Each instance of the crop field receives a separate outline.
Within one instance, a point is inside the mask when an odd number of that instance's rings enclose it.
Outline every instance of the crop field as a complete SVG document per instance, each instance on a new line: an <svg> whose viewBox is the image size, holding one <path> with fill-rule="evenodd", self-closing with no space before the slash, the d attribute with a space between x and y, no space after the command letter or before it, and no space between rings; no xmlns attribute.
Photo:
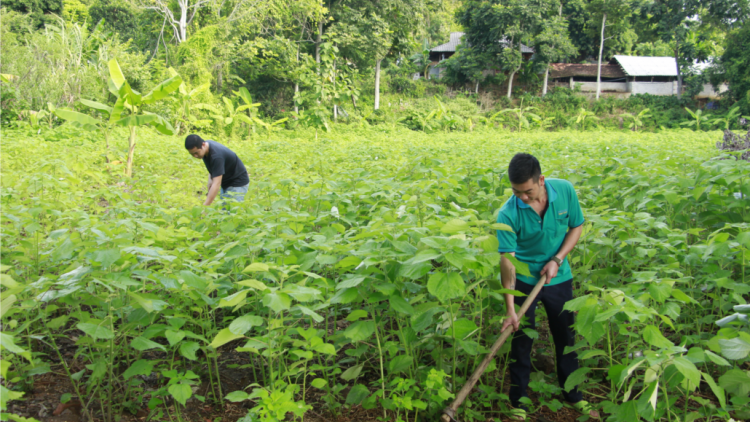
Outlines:
<svg viewBox="0 0 750 422"><path fill-rule="evenodd" d="M249 168L250 188L245 203L203 207L207 170L184 150L182 138L141 132L131 178L124 177L125 131L110 134L110 150L90 134L64 125L53 131L3 130L1 162L2 363L2 402L7 420L53 420L61 410L91 421L436 421L499 334L505 312L502 294L487 285L500 274L494 223L499 208L511 195L506 164L517 151L537 155L545 175L574 183L586 217L583 236L571 255L576 299L567 305L577 313L579 367L565 387L577 386L607 421L750 420L750 271L750 164L715 149L721 132L527 132L421 133L402 128L338 128L329 133L280 131L229 144ZM581 415L564 405L554 370L554 354L543 311L539 309L533 356L532 411L551 421L573 421ZM507 343L460 411L460 421L508 421Z"/></svg>

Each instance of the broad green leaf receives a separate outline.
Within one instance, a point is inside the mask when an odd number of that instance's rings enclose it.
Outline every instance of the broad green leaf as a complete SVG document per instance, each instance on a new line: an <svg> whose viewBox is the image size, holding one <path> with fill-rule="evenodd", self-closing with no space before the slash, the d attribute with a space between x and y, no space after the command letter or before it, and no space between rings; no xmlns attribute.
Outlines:
<svg viewBox="0 0 750 422"><path fill-rule="evenodd" d="M316 378L311 382L311 386L318 389L322 389L326 387L327 383L328 384L326 380L322 378Z"/></svg>
<svg viewBox="0 0 750 422"><path fill-rule="evenodd" d="M143 297L135 293L131 292L128 294L148 313L156 311L160 311L169 305L164 301L153 299Z"/></svg>
<svg viewBox="0 0 750 422"><path fill-rule="evenodd" d="M249 394L243 391L235 391L230 393L225 396L225 399L231 402L240 402L246 400L250 398Z"/></svg>
<svg viewBox="0 0 750 422"><path fill-rule="evenodd" d="M22 392L18 392L7 389L4 385L0 385L0 410L7 410L7 403L13 400L20 399L25 394Z"/></svg>
<svg viewBox="0 0 750 422"><path fill-rule="evenodd" d="M567 378L563 389L567 392L569 392L574 388L586 380L586 376L591 370L591 368L587 368L583 367L585 368L580 368L576 370Z"/></svg>
<svg viewBox="0 0 750 422"><path fill-rule="evenodd" d="M179 351L180 355L190 360L197 360L196 352L200 347L198 343L191 341L182 342L179 347Z"/></svg>
<svg viewBox="0 0 750 422"><path fill-rule="evenodd" d="M394 294L389 297L389 302L392 309L396 311L410 316L414 314L414 310L412 306L404 299L398 294Z"/></svg>
<svg viewBox="0 0 750 422"><path fill-rule="evenodd" d="M186 402L192 395L192 390L189 384L185 383L172 384L174 385L169 386L168 391L176 401L184 406Z"/></svg>
<svg viewBox="0 0 750 422"><path fill-rule="evenodd" d="M84 99L80 99L79 102L84 105L88 107L93 108L100 111L103 111L109 114L112 112L113 108L104 104L94 101Z"/></svg>
<svg viewBox="0 0 750 422"><path fill-rule="evenodd" d="M448 273L436 272L430 276L427 287L429 292L439 300L445 302L455 298L462 297L465 292L465 283L459 273L454 272Z"/></svg>
<svg viewBox="0 0 750 422"><path fill-rule="evenodd" d="M4 360L0 361L0 377L5 378L7 378L7 372L11 365L11 362L6 359L7 360Z"/></svg>
<svg viewBox="0 0 750 422"><path fill-rule="evenodd" d="M220 299L219 303L216 307L233 307L237 305L245 299L247 295L250 290L242 290L231 295L224 298Z"/></svg>
<svg viewBox="0 0 750 422"><path fill-rule="evenodd" d="M89 125L98 126L102 123L97 119L86 114L85 114L71 110L61 108L57 108L54 112L59 118L76 123L83 125Z"/></svg>
<svg viewBox="0 0 750 422"><path fill-rule="evenodd" d="M357 287L360 284L365 280L365 277L354 277L345 280L341 282L336 285L336 290L338 290Z"/></svg>
<svg viewBox="0 0 750 422"><path fill-rule="evenodd" d="M276 313L280 313L285 310L289 310L291 303L291 297L285 293L277 292L272 292L265 295L262 300L263 305L270 308Z"/></svg>
<svg viewBox="0 0 750 422"><path fill-rule="evenodd" d="M678 370L690 383L689 389L692 391L699 386L701 377L700 371L699 371L694 364L684 357L676 357L673 361L674 365Z"/></svg>
<svg viewBox="0 0 750 422"><path fill-rule="evenodd" d="M746 397L750 392L750 374L743 370L737 369L731 369L719 378L719 385L731 394L741 397Z"/></svg>
<svg viewBox="0 0 750 422"><path fill-rule="evenodd" d="M321 315L315 312L309 308L301 305L298 305L294 308L299 310L304 314L309 316L316 322L322 322L324 319Z"/></svg>
<svg viewBox="0 0 750 422"><path fill-rule="evenodd" d="M677 299L679 301L686 303L692 303L697 304L697 302L689 296L680 290L675 288L671 290L671 294L673 298Z"/></svg>
<svg viewBox="0 0 750 422"><path fill-rule="evenodd" d="M238 282L237 283L237 284L248 287L258 290L262 291L267 289L268 287L263 283L257 280L253 279L248 279L246 280L242 280Z"/></svg>
<svg viewBox="0 0 750 422"><path fill-rule="evenodd" d="M4 316L8 311L12 309L13 304L16 302L17 298L15 294L11 294L4 299L0 302L0 318Z"/></svg>
<svg viewBox="0 0 750 422"><path fill-rule="evenodd" d="M202 278L196 275L190 271L184 270L179 273L184 280L185 284L201 292L205 291L207 284Z"/></svg>
<svg viewBox="0 0 750 422"><path fill-rule="evenodd" d="M157 363L157 361L153 361L141 359L133 363L122 375L124 379L128 379L134 376L139 375L147 376L151 374L153 370L153 366Z"/></svg>
<svg viewBox="0 0 750 422"><path fill-rule="evenodd" d="M411 365L413 361L412 357L408 355L399 355L392 359L388 364L388 369L391 374L395 374L403 372L407 370Z"/></svg>
<svg viewBox="0 0 750 422"><path fill-rule="evenodd" d="M360 384L356 384L349 392L346 399L346 404L353 405L359 405L370 395L369 390L365 386Z"/></svg>
<svg viewBox="0 0 750 422"><path fill-rule="evenodd" d="M137 126L141 126L155 122L158 118L154 115L150 114L145 114L141 115L131 115L120 119L114 122L115 125L127 127Z"/></svg>
<svg viewBox="0 0 750 422"><path fill-rule="evenodd" d="M313 348L316 352L326 354L331 356L336 355L336 350L334 345L333 344L325 343L319 343L321 344L316 344Z"/></svg>
<svg viewBox="0 0 750 422"><path fill-rule="evenodd" d="M22 348L15 344L15 340L12 335L0 332L0 348L4 349L16 354L21 354L27 352Z"/></svg>
<svg viewBox="0 0 750 422"><path fill-rule="evenodd" d="M733 360L737 360L744 359L750 352L750 344L739 337L731 339L721 339L718 341L721 351L722 355L728 359Z"/></svg>
<svg viewBox="0 0 750 422"><path fill-rule="evenodd" d="M229 326L229 330L232 334L237 335L244 335L248 331L254 326L261 326L264 322L262 318L254 315L246 314L234 320Z"/></svg>
<svg viewBox="0 0 750 422"><path fill-rule="evenodd" d="M575 326L577 331L585 338L589 345L593 347L596 343L606 332L605 325L601 322L596 320L598 305L596 304L585 306L579 310L578 314L575 320Z"/></svg>
<svg viewBox="0 0 750 422"><path fill-rule="evenodd" d="M160 344L140 336L131 340L131 347L139 351L143 351L152 349L157 348L166 351L166 348Z"/></svg>
<svg viewBox="0 0 750 422"><path fill-rule="evenodd" d="M412 264L416 264L436 259L441 256L441 253L435 250L431 249L425 249L427 250L422 250L418 252L415 256L408 261L408 262Z"/></svg>
<svg viewBox="0 0 750 422"><path fill-rule="evenodd" d="M726 409L726 401L725 392L724 388L720 387L709 374L701 372L703 378L710 387L712 391L718 400L722 409Z"/></svg>
<svg viewBox="0 0 750 422"><path fill-rule="evenodd" d="M145 104L151 104L169 96L172 92L176 91L183 82L181 77L177 75L163 82L158 85L149 93L142 98L142 102Z"/></svg>
<svg viewBox="0 0 750 422"><path fill-rule="evenodd" d="M350 325L344 332L344 336L348 338L353 342L363 341L367 339L374 334L375 330L375 322L371 320L366 321L358 321Z"/></svg>
<svg viewBox="0 0 750 422"><path fill-rule="evenodd" d="M95 339L111 339L114 337L114 333L108 328L96 324L86 323L78 323L77 328Z"/></svg>
<svg viewBox="0 0 750 422"><path fill-rule="evenodd" d="M356 365L349 368L340 375L341 378L346 381L350 381L357 378L361 372L364 366L365 365L359 364L361 365Z"/></svg>
<svg viewBox="0 0 750 422"><path fill-rule="evenodd" d="M719 365L720 366L731 366L731 365L728 361L712 352L708 350L703 351L707 357L715 364Z"/></svg>
<svg viewBox="0 0 750 422"><path fill-rule="evenodd" d="M165 336L170 344L170 346L173 346L180 342L181 340L185 338L186 335L184 331L178 330L180 331L166 330L165 332Z"/></svg>
<svg viewBox="0 0 750 422"><path fill-rule="evenodd" d="M352 311L346 318L347 321L353 322L358 320L362 318L366 318L368 316L368 312L364 310L360 309L359 309Z"/></svg>
<svg viewBox="0 0 750 422"><path fill-rule="evenodd" d="M267 264L263 263L253 263L249 265L242 271L246 273L249 272L265 272L269 271L269 267Z"/></svg>
<svg viewBox="0 0 750 422"><path fill-rule="evenodd" d="M217 349L223 345L237 339L245 337L245 336L232 333L229 328L225 328L219 331L210 345L214 348Z"/></svg>
<svg viewBox="0 0 750 422"><path fill-rule="evenodd" d="M441 232L448 234L454 234L462 231L466 231L470 229L470 227L467 222L459 219L453 219L442 226Z"/></svg>
<svg viewBox="0 0 750 422"><path fill-rule="evenodd" d="M662 335L658 328L652 325L647 325L643 330L642 335L645 341L649 344L655 347L660 348L666 348L674 346L672 342Z"/></svg>
<svg viewBox="0 0 750 422"><path fill-rule="evenodd" d="M109 70L111 79L115 86L115 88L119 90L124 83L126 83L126 80L124 76L116 59L111 59L108 63Z"/></svg>
<svg viewBox="0 0 750 422"><path fill-rule="evenodd" d="M503 256L508 259L512 263L515 268L517 274L523 275L528 277L532 276L529 270L528 264L524 263L519 260L514 256L510 254L504 254Z"/></svg>

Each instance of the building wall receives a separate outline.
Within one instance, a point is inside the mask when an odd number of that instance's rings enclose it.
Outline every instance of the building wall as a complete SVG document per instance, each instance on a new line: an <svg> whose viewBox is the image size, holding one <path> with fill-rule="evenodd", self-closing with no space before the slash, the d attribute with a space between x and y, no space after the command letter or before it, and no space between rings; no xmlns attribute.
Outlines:
<svg viewBox="0 0 750 422"><path fill-rule="evenodd" d="M601 82L601 92L627 92L628 88L627 83L623 82ZM597 88L597 82L579 82L574 80L572 88L580 84L582 92L596 92Z"/></svg>
<svg viewBox="0 0 750 422"><path fill-rule="evenodd" d="M631 94L646 94L667 96L676 94L676 81L668 82L636 82L630 81L627 82L628 90Z"/></svg>
<svg viewBox="0 0 750 422"><path fill-rule="evenodd" d="M695 97L697 98L718 99L722 93L726 92L729 89L727 84L723 84L719 86L719 92L713 89L712 85L708 84L704 84L702 89L700 93Z"/></svg>

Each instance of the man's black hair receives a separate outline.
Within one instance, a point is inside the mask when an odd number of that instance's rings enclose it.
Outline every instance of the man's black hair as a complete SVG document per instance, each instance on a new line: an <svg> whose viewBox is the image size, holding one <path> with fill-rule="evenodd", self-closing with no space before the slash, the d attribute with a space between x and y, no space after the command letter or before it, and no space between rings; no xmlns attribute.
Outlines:
<svg viewBox="0 0 750 422"><path fill-rule="evenodd" d="M200 136L195 134L191 134L186 137L185 143L185 147L187 150L191 150L194 148L202 148L202 145L204 141Z"/></svg>
<svg viewBox="0 0 750 422"><path fill-rule="evenodd" d="M509 164L508 173L510 182L514 184L522 184L526 182L530 179L533 179L534 183L538 182L541 172L541 168L538 160L532 155L525 153L517 153L512 159Z"/></svg>

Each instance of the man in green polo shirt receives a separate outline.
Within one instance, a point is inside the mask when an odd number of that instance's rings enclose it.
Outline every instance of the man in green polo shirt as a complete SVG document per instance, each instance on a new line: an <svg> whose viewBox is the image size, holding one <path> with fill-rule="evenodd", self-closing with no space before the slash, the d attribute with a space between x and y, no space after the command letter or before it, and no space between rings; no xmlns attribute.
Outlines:
<svg viewBox="0 0 750 422"><path fill-rule="evenodd" d="M519 153L514 156L509 165L508 173L514 195L500 209L497 221L511 227L513 232L498 230L499 252L504 255L501 259L501 277L503 286L508 289L517 290L528 295L542 275L547 275L547 283L542 289L526 313L529 328L535 328L535 308L540 301L548 314L550 332L555 343L558 382L562 388L568 376L578 368L577 353L564 354L564 348L575 344L574 313L562 309L565 303L573 298L572 273L567 257L581 236L584 217L575 191L571 183L558 179L544 179L538 159L529 154ZM515 333L511 346L511 362L509 366L511 382L509 395L516 419L525 420L527 408L521 399L526 397L531 369L531 352L533 340L519 329L519 318L513 304L521 305L525 298L505 294L507 317L501 329L512 326ZM582 400L582 395L576 388L568 392L563 391L564 398L580 411L594 418L599 418L598 413L586 402ZM532 277L516 275L515 268L505 254L510 254L529 266Z"/></svg>

